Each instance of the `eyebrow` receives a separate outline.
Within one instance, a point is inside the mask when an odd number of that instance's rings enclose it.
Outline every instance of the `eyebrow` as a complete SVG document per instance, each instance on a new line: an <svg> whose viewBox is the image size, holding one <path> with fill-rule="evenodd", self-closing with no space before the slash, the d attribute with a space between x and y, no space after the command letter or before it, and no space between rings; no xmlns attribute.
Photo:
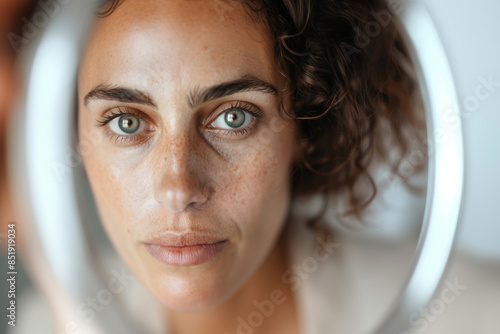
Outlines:
<svg viewBox="0 0 500 334"><path fill-rule="evenodd" d="M135 89L132 89L124 87L117 87L101 84L103 85L99 85L93 89L85 96L84 101L86 107L91 100L111 100L123 102L128 103L134 103L146 105L157 108L156 104L153 100L148 94Z"/></svg>
<svg viewBox="0 0 500 334"><path fill-rule="evenodd" d="M275 86L269 83L250 75L246 75L238 79L221 83L204 89L196 88L188 94L187 99L189 106L193 109L206 102L234 94L247 91L259 91L270 94L278 95L278 91ZM101 84L92 89L84 98L84 103L86 107L91 100L109 100L127 103L134 103L146 105L158 109L157 105L152 97L148 94L139 90L125 87L120 87Z"/></svg>
<svg viewBox="0 0 500 334"><path fill-rule="evenodd" d="M278 91L275 86L269 83L250 75L246 75L238 79L221 83L217 85L200 90L199 88L194 89L189 95L188 100L189 107L193 109L200 105L209 101L213 100L234 94L247 91L259 91L277 96L278 95Z"/></svg>

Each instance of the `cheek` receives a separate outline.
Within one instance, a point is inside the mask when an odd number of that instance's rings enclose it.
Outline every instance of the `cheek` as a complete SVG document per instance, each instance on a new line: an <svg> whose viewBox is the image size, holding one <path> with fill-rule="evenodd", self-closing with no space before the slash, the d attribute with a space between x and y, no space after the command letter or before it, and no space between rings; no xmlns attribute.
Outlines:
<svg viewBox="0 0 500 334"><path fill-rule="evenodd" d="M137 175L125 164L113 154L110 154L108 139L104 137L101 130L92 126L89 119L80 116L79 121L79 141L80 145L85 147L82 154L85 169L95 200L102 222L112 239L116 239L117 234L123 235L126 231L130 231L131 222L136 221L132 218L138 214L141 210L140 205L142 205L144 197L147 192L144 186L145 175Z"/></svg>
<svg viewBox="0 0 500 334"><path fill-rule="evenodd" d="M226 181L218 186L222 199L226 216L232 217L233 221L238 222L243 230L254 230L260 228L269 228L279 223L288 203L290 187L290 169L293 154L292 131L285 130L259 141L235 160L228 170L227 177L222 178Z"/></svg>
<svg viewBox="0 0 500 334"><path fill-rule="evenodd" d="M152 191L149 187L148 177L138 170L132 170L109 158L104 158L100 159L96 157L87 159L86 168L90 183L104 224L109 224L109 222L115 222L123 228L125 226L129 227L134 221L138 221L138 218L144 210L143 206L152 195Z"/></svg>

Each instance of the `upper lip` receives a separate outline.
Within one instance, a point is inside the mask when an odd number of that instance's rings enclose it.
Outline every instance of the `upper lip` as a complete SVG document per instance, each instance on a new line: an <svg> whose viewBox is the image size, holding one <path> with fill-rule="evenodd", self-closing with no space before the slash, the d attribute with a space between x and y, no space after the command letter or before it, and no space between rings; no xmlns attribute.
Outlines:
<svg viewBox="0 0 500 334"><path fill-rule="evenodd" d="M226 238L209 233L203 232L198 232L192 231L180 233L177 232L165 231L153 237L145 243L148 244L175 247L181 247L198 245L209 244L214 244L228 239Z"/></svg>

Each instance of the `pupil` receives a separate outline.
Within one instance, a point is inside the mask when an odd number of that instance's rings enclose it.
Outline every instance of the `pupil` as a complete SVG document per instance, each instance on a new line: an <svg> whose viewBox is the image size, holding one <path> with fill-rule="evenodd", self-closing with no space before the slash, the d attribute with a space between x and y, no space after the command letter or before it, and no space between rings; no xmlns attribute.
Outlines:
<svg viewBox="0 0 500 334"><path fill-rule="evenodd" d="M229 126L234 128L239 127L244 123L245 119L245 115L242 111L238 110L236 110L227 113L225 119L226 122Z"/></svg>
<svg viewBox="0 0 500 334"><path fill-rule="evenodd" d="M139 120L134 116L124 116L120 117L119 122L120 129L126 133L133 133L137 131L139 126Z"/></svg>

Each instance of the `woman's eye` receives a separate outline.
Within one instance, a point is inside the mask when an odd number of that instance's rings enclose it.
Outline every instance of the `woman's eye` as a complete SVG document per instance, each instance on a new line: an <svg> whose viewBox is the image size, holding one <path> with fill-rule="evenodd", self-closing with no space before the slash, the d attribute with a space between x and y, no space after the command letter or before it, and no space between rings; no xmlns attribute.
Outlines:
<svg viewBox="0 0 500 334"><path fill-rule="evenodd" d="M223 113L211 124L215 127L225 129L236 129L244 127L251 123L254 116L248 112L241 110L237 109L233 109Z"/></svg>
<svg viewBox="0 0 500 334"><path fill-rule="evenodd" d="M138 117L134 115L130 114L126 114L121 116L116 117L109 122L109 128L114 132L119 135L128 135L137 134L146 130L147 126L146 122L145 122Z"/></svg>

